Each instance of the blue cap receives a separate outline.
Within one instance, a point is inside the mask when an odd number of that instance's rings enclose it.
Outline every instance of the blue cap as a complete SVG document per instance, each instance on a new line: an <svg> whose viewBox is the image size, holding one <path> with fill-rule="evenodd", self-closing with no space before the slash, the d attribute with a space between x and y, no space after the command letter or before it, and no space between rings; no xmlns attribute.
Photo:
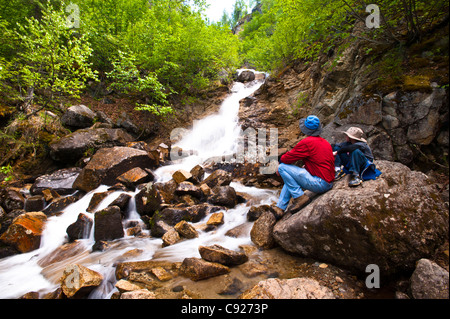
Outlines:
<svg viewBox="0 0 450 319"><path fill-rule="evenodd" d="M313 116L308 116L305 122L305 125L308 129L313 130L317 130L320 126L320 119L316 116L311 115Z"/></svg>
<svg viewBox="0 0 450 319"><path fill-rule="evenodd" d="M311 136L320 136L320 133L321 135L323 129L320 120L317 116L313 115L309 116L305 119L300 120L300 128L302 132L306 135Z"/></svg>

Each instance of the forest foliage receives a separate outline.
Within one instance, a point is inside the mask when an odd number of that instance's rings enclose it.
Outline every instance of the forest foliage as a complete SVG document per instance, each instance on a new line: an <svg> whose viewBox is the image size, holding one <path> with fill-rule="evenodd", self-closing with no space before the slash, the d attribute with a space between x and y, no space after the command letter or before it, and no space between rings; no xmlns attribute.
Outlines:
<svg viewBox="0 0 450 319"><path fill-rule="evenodd" d="M56 104L65 97L76 97L83 93L89 83L101 82L111 90L137 97L137 109L145 110L162 117L172 112L170 96L194 96L213 88L223 74L231 76L237 68L245 65L269 72L287 66L295 60L312 61L320 54L333 50L342 50L342 43L355 37L354 28L358 23L365 24L368 16L367 3L361 0L237 0L230 15L225 12L221 22L211 24L205 16L206 1L201 0L0 0L0 99L26 113L28 105L48 103ZM373 44L409 45L426 37L426 32L446 18L448 23L448 3L443 0L372 0L379 10L379 28L363 28L357 36ZM245 20L240 32L236 35L230 30ZM251 19L244 19L251 8L253 8Z"/></svg>
<svg viewBox="0 0 450 319"><path fill-rule="evenodd" d="M443 22L448 24L448 2L444 0L373 0L369 2L358 0L261 0L257 2L261 9L253 14L251 21L245 24L240 36L242 43L241 55L247 63L259 69L268 71L285 67L294 61L299 59L307 61L315 59L320 53L326 53L332 49L342 49L341 44L346 40L351 40L357 37L375 45L407 46L423 40L429 31L438 24ZM358 23L363 26L360 30L359 35L355 36L354 28ZM379 24L372 28L373 18L376 14Z"/></svg>
<svg viewBox="0 0 450 319"><path fill-rule="evenodd" d="M206 23L202 13L205 7L204 1L156 0L75 0L71 1L43 0L26 1L22 0L0 0L0 90L3 100L20 105L24 112L27 104L49 102L56 103L63 97L78 97L89 82L101 81L114 90L142 96L142 102L137 107L141 110L146 110L158 115L171 113L168 97L172 94L195 95L208 89L217 81L221 70L230 73L239 66L239 41L227 26Z"/></svg>

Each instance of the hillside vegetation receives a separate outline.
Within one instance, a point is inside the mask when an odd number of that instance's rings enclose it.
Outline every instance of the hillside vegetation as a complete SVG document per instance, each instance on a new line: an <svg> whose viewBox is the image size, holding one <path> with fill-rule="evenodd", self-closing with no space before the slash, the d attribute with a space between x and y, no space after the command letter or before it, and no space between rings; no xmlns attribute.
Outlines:
<svg viewBox="0 0 450 319"><path fill-rule="evenodd" d="M244 66L270 72L272 78L278 78L296 65L311 65L325 57L333 57L318 67L325 70L333 70L349 46L358 41L364 44L363 57L371 60L371 75L374 79L365 89L367 93L387 94L396 89L429 91L432 82L448 90L448 3L442 0L422 1L414 0L374 1L375 9L361 0L272 0L250 1L255 7L250 15L245 16L245 1L237 1L230 17L225 14L221 23L210 23L204 15L205 1L153 0L79 0L70 2L59 0L11 0L0 3L0 118L2 147L0 148L2 173L6 179L16 165L47 158L48 143L70 132L60 124L58 119L69 106L82 103L93 109L103 111L115 120L125 112L136 121L145 138L168 133L161 131L182 119L194 116L204 105L205 98L217 98L230 82L237 68ZM292 108L309 101L302 95ZM28 164L15 170L27 172Z"/></svg>

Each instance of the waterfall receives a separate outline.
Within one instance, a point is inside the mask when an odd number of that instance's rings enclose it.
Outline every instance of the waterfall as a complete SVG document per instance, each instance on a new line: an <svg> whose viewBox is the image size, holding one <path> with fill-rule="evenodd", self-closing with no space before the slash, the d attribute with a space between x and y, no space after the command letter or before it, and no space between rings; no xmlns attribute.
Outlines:
<svg viewBox="0 0 450 319"><path fill-rule="evenodd" d="M237 226L247 223L246 215L250 207L241 204L226 212L226 224L212 232L199 231L199 238L183 241L175 245L163 248L161 238L140 238L127 236L111 243L112 247L104 252L91 252L94 243L93 229L88 239L80 240L76 255L46 266L41 266L43 260L62 245L68 242L66 231L67 227L76 221L79 214L84 213L93 219L94 214L86 211L93 194L107 191L108 186L101 186L87 194L77 202L70 205L60 215L49 218L42 235L40 248L31 252L10 257L0 260L0 298L17 298L28 292L37 291L42 294L53 291L59 286L58 280L66 266L70 264L80 264L102 274L104 278L102 285L91 294L89 298L109 298L115 290L114 264L127 252L139 248L143 253L130 261L157 259L171 261L180 261L188 257L200 257L197 247L218 244L235 251L240 245L252 243L249 235L243 238L232 238L225 235L227 231ZM236 151L236 145L241 131L238 121L239 101L255 92L264 82L260 80L249 83L234 83L231 94L224 100L218 113L195 122L193 126L176 145L185 150L193 151L194 155L176 161L171 165L160 168L154 172L159 182L168 181L177 169L191 170L196 164L202 164L211 157L226 155ZM272 204L277 198L275 191L246 187L237 183L231 183L237 192L248 193L260 204ZM136 210L134 198L136 192L117 191L111 194L101 203L98 209L103 209L124 193L131 195L126 222L130 220L141 220ZM199 223L205 223L208 217Z"/></svg>

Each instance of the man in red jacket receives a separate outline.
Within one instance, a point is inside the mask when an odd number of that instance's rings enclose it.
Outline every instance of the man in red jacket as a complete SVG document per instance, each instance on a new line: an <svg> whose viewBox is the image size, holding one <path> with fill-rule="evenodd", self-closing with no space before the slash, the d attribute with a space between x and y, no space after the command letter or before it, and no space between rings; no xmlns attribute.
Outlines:
<svg viewBox="0 0 450 319"><path fill-rule="evenodd" d="M285 210L288 208L291 198L295 198L288 211L292 213L296 212L309 202L309 197L304 194L304 190L309 190L315 193L319 194L327 192L333 187L333 183L335 179L335 158L330 144L324 139L320 135L323 129L318 116L310 116L300 121L300 129L307 137L299 142L293 149L281 157L280 163L278 171L285 183L280 195L279 201L277 205L280 209ZM304 169L294 165L293 164L301 160L304 164Z"/></svg>

